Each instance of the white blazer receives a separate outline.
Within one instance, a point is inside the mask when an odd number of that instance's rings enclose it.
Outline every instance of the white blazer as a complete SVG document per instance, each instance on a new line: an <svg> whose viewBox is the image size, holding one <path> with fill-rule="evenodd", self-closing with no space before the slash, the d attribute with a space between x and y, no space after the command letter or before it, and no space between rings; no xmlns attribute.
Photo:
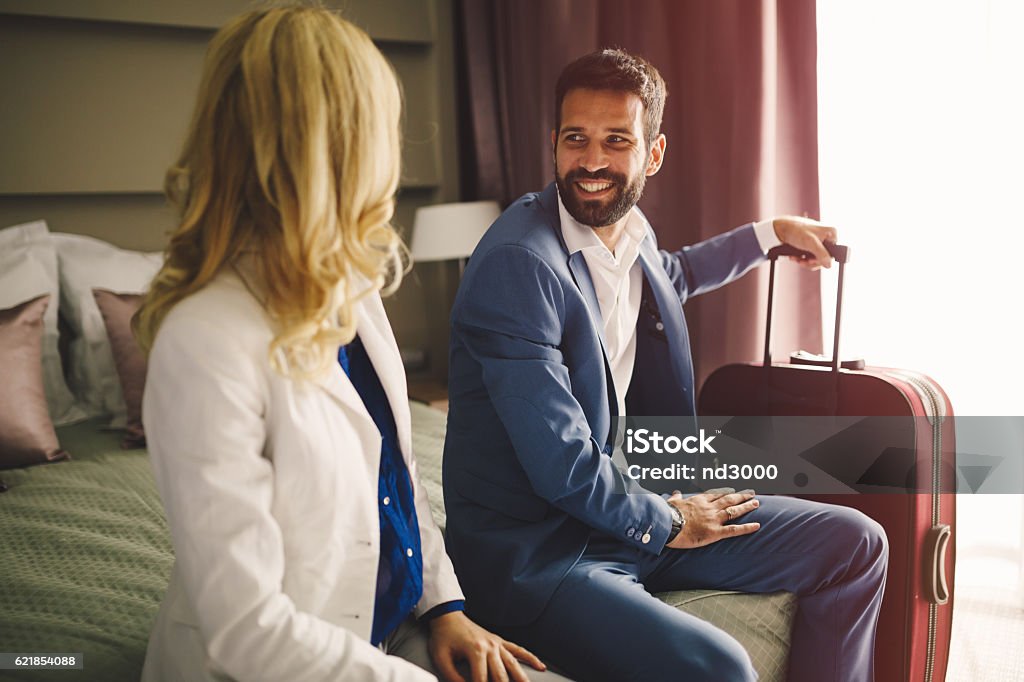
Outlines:
<svg viewBox="0 0 1024 682"><path fill-rule="evenodd" d="M294 682L336 680L435 680L434 676L369 644L379 555L378 479L381 436L352 384L337 363L322 380L302 382L285 378L271 368L267 352L273 335L269 318L241 278L229 268L203 289L178 303L165 318L151 351L142 412L155 479L166 510L176 557L169 587L149 640L142 680L263 680ZM357 305L358 332L386 392L395 420L400 445L413 482L423 555L423 595L414 612L418 616L441 603L463 598L411 454L410 416L404 370L381 300L376 294Z"/></svg>

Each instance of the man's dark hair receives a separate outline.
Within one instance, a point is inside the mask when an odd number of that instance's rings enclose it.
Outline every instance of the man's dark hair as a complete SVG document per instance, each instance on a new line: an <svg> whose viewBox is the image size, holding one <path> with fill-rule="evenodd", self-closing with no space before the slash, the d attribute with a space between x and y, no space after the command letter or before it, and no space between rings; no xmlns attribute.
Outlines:
<svg viewBox="0 0 1024 682"><path fill-rule="evenodd" d="M574 89L610 90L631 93L637 96L644 106L644 132L648 149L652 145L660 130L667 90L664 80L656 68L644 59L619 48L607 48L580 57L564 68L557 81L555 93L555 131L560 130L562 103L567 93Z"/></svg>

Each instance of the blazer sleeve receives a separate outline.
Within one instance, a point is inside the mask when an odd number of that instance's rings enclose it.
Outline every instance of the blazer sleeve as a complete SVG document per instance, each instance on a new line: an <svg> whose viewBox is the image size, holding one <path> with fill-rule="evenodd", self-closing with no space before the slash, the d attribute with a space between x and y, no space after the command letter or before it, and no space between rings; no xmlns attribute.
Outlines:
<svg viewBox="0 0 1024 682"><path fill-rule="evenodd" d="M712 291L742 276L752 268L764 262L765 256L755 234L753 224L748 224L674 252L659 250L661 262L676 292L684 303L690 297Z"/></svg>
<svg viewBox="0 0 1024 682"><path fill-rule="evenodd" d="M265 350L259 356L212 322L171 315L160 330L150 356L144 400L144 420L156 482L164 503L184 592L194 609L212 666L235 679L276 681L369 680L435 680L434 676L407 662L385 654L351 632L300 610L281 589L286 564L281 531L270 510L275 497L273 464L262 455L266 436L264 416L269 392Z"/></svg>
<svg viewBox="0 0 1024 682"><path fill-rule="evenodd" d="M453 314L454 332L472 357L481 365L483 384L535 493L589 526L657 555L663 548L671 528L671 514L664 500L626 480L592 435L583 409L573 394L562 346L567 310L561 282L546 263L532 251L519 246L498 246L480 257L462 284Z"/></svg>

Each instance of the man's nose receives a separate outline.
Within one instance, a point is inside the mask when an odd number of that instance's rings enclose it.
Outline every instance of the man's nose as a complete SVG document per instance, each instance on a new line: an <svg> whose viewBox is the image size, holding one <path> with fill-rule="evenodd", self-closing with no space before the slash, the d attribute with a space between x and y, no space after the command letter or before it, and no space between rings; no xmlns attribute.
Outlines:
<svg viewBox="0 0 1024 682"><path fill-rule="evenodd" d="M587 171L592 173L603 169L608 166L608 157L601 145L593 144L589 144L582 152L579 161L580 166Z"/></svg>

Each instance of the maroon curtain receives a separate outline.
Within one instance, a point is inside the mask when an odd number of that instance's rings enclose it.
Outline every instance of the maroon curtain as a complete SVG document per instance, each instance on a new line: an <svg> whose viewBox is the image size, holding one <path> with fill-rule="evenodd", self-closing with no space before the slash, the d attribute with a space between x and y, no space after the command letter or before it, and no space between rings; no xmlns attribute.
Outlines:
<svg viewBox="0 0 1024 682"><path fill-rule="evenodd" d="M525 192L539 190L552 180L550 135L554 114L554 83L564 64L598 47L619 46L646 57L662 72L669 90L663 126L668 142L663 169L649 181L642 203L663 248L675 249L749 221L782 214L818 216L815 0L491 0L464 0L459 7L463 110L463 199L495 199L505 205ZM758 360L762 353L767 267L759 272L687 304L698 386L715 367L729 362ZM821 352L819 276L786 264L780 266L773 343L777 360L796 347Z"/></svg>

